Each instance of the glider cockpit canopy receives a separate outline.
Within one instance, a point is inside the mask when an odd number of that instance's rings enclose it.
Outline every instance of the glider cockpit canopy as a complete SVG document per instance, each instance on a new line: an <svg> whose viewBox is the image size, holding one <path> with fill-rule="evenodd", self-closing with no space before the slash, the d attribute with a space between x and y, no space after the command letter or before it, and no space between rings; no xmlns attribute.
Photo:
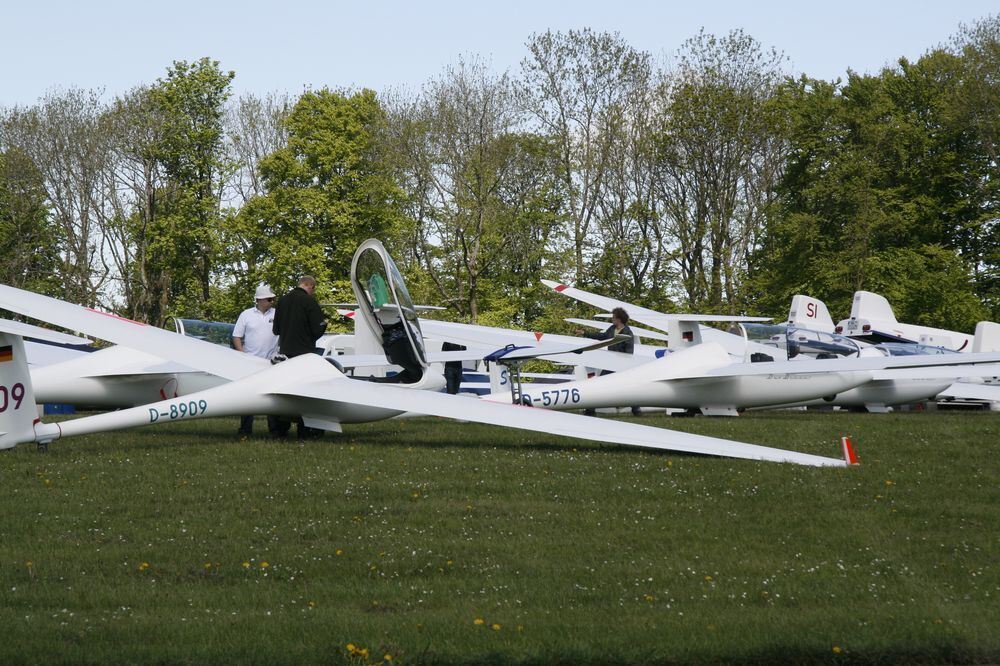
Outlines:
<svg viewBox="0 0 1000 666"><path fill-rule="evenodd" d="M859 344L847 337L831 333L784 325L771 325L744 323L744 327L747 332L748 339L766 345L785 350L788 360L800 355L821 359L858 356L861 349Z"/></svg>
<svg viewBox="0 0 1000 666"><path fill-rule="evenodd" d="M235 327L234 323L217 322L194 319L188 319L176 317L171 317L176 332L182 335L208 341L228 347L232 347L232 334Z"/></svg>
<svg viewBox="0 0 1000 666"><path fill-rule="evenodd" d="M413 383L419 381L428 365L426 358L424 342L416 309L406 287L403 277L381 242L375 239L369 239L360 245L353 258L351 272L351 283L358 305L358 311L370 332L379 339L386 357L394 364L404 368L395 378L399 383Z"/></svg>

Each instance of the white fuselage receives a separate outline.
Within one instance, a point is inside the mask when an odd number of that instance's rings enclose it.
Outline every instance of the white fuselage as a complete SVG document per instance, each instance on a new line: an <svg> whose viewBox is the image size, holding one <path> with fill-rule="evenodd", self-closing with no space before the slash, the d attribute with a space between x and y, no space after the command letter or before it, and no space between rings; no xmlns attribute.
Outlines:
<svg viewBox="0 0 1000 666"><path fill-rule="evenodd" d="M593 409L605 407L641 406L692 409L705 408L744 408L774 405L835 395L871 381L871 372L859 371L800 374L788 373L724 376L703 376L710 370L732 365L731 359L720 346L709 343L688 348L633 369L589 379L536 388L526 384L522 391L522 401L533 406L554 409ZM496 401L510 401L510 393L494 393L485 398Z"/></svg>
<svg viewBox="0 0 1000 666"><path fill-rule="evenodd" d="M825 405L845 407L862 407L889 406L913 403L932 399L942 391L952 385L953 381L939 378L919 379L887 379L873 380L861 386L839 393L831 399L828 397L816 400L800 401L782 406L821 406Z"/></svg>

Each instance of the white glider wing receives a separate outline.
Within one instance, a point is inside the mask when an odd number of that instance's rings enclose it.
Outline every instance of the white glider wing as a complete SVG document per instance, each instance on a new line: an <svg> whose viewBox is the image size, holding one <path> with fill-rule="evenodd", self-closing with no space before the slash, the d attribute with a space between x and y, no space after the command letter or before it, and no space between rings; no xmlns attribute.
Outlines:
<svg viewBox="0 0 1000 666"><path fill-rule="evenodd" d="M630 318L666 332L669 322L683 321L700 322L764 322L772 320L766 317L752 317L721 315L673 314L663 313L619 300L590 292L549 280L542 280L542 283L559 293L609 312L617 307L622 307L628 311Z"/></svg>
<svg viewBox="0 0 1000 666"><path fill-rule="evenodd" d="M552 334L546 334L434 320L421 319L421 328L426 336L439 340L447 340L472 347L485 348L491 351L513 342L518 344L535 345L542 342L566 346L564 352L547 356L547 360L568 365L584 365L602 370L621 371L648 362L652 358L607 351L599 348L586 351L584 356L573 352L581 343L581 339L577 337ZM587 340L584 344L594 341Z"/></svg>
<svg viewBox="0 0 1000 666"><path fill-rule="evenodd" d="M353 380L317 382L277 389L274 393L302 398L346 402L379 408L410 412L608 443L662 450L816 466L846 466L845 460L836 459L629 423L521 406L489 402L475 399Z"/></svg>
<svg viewBox="0 0 1000 666"><path fill-rule="evenodd" d="M0 332L16 335L26 338L31 338L61 345L89 345L92 341L88 339L20 322L0 318Z"/></svg>
<svg viewBox="0 0 1000 666"><path fill-rule="evenodd" d="M234 380L253 374L269 366L266 360L208 342L185 336L111 314L80 306L5 285L0 285L0 308L42 321L80 332L117 344L152 353L165 359L191 366L225 379Z"/></svg>

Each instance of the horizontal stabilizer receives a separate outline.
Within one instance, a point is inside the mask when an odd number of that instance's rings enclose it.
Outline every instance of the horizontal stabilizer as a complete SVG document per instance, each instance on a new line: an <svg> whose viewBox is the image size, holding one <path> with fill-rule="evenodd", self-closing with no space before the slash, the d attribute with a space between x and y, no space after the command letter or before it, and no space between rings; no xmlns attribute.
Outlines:
<svg viewBox="0 0 1000 666"><path fill-rule="evenodd" d="M982 384L976 384L965 382L956 382L940 393L937 398L952 398L964 400L981 400L995 402L1000 402L1000 385Z"/></svg>
<svg viewBox="0 0 1000 666"><path fill-rule="evenodd" d="M666 342L669 336L661 332L635 326L630 323L629 326L633 333L641 338L661 341ZM564 318L566 322L602 331L608 329L608 323L593 320L574 318Z"/></svg>

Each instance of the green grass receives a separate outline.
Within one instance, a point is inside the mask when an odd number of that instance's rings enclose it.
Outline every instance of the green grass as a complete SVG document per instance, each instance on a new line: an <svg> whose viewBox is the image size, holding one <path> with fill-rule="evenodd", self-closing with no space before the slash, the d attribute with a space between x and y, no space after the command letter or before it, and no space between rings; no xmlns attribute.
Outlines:
<svg viewBox="0 0 1000 666"><path fill-rule="evenodd" d="M193 663L380 662L387 653L397 663L757 662L890 663L1000 661L1000 416L989 414L848 415L772 412L727 419L644 417L640 422L835 456L841 432L857 436L861 467L826 469L646 452L430 419L373 423L318 442L235 440L236 419L193 422L56 442L45 455L28 446L0 454L0 663L122 662Z"/></svg>

